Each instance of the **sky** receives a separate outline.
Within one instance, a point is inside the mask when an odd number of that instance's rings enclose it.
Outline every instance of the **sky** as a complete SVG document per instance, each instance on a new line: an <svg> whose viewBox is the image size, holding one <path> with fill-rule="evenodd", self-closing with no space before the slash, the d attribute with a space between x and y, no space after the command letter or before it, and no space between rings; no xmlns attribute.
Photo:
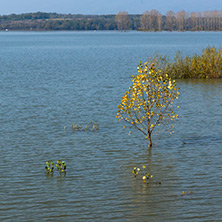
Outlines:
<svg viewBox="0 0 222 222"><path fill-rule="evenodd" d="M168 10L172 10L175 12L179 11L183 9L188 12L196 11L217 10L222 10L222 0L0 0L0 15L6 15L14 13L17 14L24 13L41 11L42 12L52 12L68 14L68 13L75 14L115 14L121 11L126 11L130 14L141 14L145 11L155 9L159 11L164 15Z"/></svg>

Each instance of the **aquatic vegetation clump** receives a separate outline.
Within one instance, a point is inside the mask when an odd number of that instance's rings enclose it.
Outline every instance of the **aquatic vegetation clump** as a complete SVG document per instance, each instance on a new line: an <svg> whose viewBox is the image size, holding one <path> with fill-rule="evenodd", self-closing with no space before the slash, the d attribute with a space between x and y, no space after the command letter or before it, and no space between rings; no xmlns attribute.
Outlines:
<svg viewBox="0 0 222 222"><path fill-rule="evenodd" d="M50 173L53 174L54 170L54 162L53 164L52 160L50 160L46 162L46 166L45 167L47 175L48 174Z"/></svg>
<svg viewBox="0 0 222 222"><path fill-rule="evenodd" d="M58 159L56 166L57 170L61 173L65 173L66 171L66 165L65 161L59 160Z"/></svg>
<svg viewBox="0 0 222 222"><path fill-rule="evenodd" d="M134 167L132 171L132 172L134 175L135 178L139 173L140 171L140 168Z"/></svg>
<svg viewBox="0 0 222 222"><path fill-rule="evenodd" d="M93 123L87 123L84 125L83 126L75 123L73 123L71 124L71 128L73 132L73 133L79 131L77 132L90 131L94 132L98 130L99 130L99 124ZM64 125L64 132L66 128Z"/></svg>
<svg viewBox="0 0 222 222"><path fill-rule="evenodd" d="M203 49L201 55L195 54L191 56L183 56L181 51L178 51L173 59L169 59L168 55L162 55L157 53L153 56L148 59L150 63L155 63L158 69L160 69L163 73L167 73L170 77L174 79L197 78L207 79L210 78L222 78L222 50L220 47L218 50L214 47L208 47Z"/></svg>
<svg viewBox="0 0 222 222"><path fill-rule="evenodd" d="M61 160L58 160L56 165L56 169L61 173L66 173L66 165L65 161ZM54 172L54 164L52 160L50 160L46 162L46 164L45 169L47 174L53 174Z"/></svg>
<svg viewBox="0 0 222 222"><path fill-rule="evenodd" d="M143 182L145 183L149 180L153 178L153 175L148 174L150 173L145 173L144 177L143 175L142 178Z"/></svg>
<svg viewBox="0 0 222 222"><path fill-rule="evenodd" d="M148 173L146 169L148 168L144 165L141 167L134 167L132 171L132 175L133 173L134 177L138 177L136 176L140 175L143 182L144 183L148 183L153 179L153 175L152 175L149 173ZM160 182L159 184L161 184Z"/></svg>
<svg viewBox="0 0 222 222"><path fill-rule="evenodd" d="M192 195L198 193L195 191L191 191L185 192L187 191L182 191L182 195Z"/></svg>

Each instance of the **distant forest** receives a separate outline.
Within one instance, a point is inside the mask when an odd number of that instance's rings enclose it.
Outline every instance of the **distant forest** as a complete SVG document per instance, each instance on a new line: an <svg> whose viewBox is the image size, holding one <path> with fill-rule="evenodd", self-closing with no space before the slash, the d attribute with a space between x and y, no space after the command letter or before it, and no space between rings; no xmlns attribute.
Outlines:
<svg viewBox="0 0 222 222"><path fill-rule="evenodd" d="M150 11L145 11L142 15L138 14L129 14L126 12L119 12L115 15L91 15L69 14L46 13L42 12L4 15L0 16L0 30L31 30L35 31L66 30L120 30L157 31L222 31L222 11L215 11L193 12L189 13L183 10L176 13L170 10L164 15L154 9Z"/></svg>

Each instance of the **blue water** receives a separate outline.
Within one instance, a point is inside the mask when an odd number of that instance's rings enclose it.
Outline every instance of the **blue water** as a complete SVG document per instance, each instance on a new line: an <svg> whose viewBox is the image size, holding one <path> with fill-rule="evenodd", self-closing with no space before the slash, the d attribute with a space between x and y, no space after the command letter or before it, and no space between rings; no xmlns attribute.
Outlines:
<svg viewBox="0 0 222 222"><path fill-rule="evenodd" d="M140 60L144 61L156 51L172 56L180 49L184 55L200 53L202 49L210 45L219 48L222 44L222 32L194 33L90 32L3 32L0 35L0 148L1 155L0 168L0 221L189 221L221 221L222 215L222 149L222 119L222 80L178 80L181 94L178 101L180 118L175 123L175 134L171 135L166 130L153 138L152 154L148 153L146 144L141 133L133 131L129 137L127 131L123 131L121 125L115 118L117 107L125 91L131 83L130 76L136 73L136 68ZM44 167L47 160L57 161L59 159L65 160L67 167L66 175L55 172L53 176L46 176ZM143 184L140 177L134 178L131 172L134 166L140 166L146 164L147 170L154 175L154 183ZM72 123L84 126L88 123L99 125L99 131L72 131L71 127ZM192 195L182 195L182 191L194 191Z"/></svg>

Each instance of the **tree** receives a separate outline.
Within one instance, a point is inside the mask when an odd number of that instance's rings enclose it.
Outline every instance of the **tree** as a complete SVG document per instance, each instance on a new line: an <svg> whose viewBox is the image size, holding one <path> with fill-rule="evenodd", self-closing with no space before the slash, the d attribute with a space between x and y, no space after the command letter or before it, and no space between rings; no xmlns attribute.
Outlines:
<svg viewBox="0 0 222 222"><path fill-rule="evenodd" d="M202 12L198 12L197 14L198 24L198 30L201 31L203 30L203 13Z"/></svg>
<svg viewBox="0 0 222 222"><path fill-rule="evenodd" d="M167 29L170 31L174 30L173 29L173 25L174 21L173 21L175 17L175 13L171 10L169 11L167 11L166 16Z"/></svg>
<svg viewBox="0 0 222 222"><path fill-rule="evenodd" d="M187 13L183 10L178 12L177 12L176 16L177 20L178 30L180 31L184 31L185 29L186 22L187 18Z"/></svg>
<svg viewBox="0 0 222 222"><path fill-rule="evenodd" d="M117 23L117 26L118 30L127 30L129 29L129 25L130 21L129 22L128 12L123 12L125 11L121 12L122 11L118 12L115 18Z"/></svg>
<svg viewBox="0 0 222 222"><path fill-rule="evenodd" d="M173 82L170 77L166 74L162 74L158 69L157 71L152 63L149 68L147 63L142 64L141 62L137 69L138 73L137 75L132 77L132 84L126 92L122 98L121 104L118 107L118 112L116 118L120 121L122 120L129 124L136 129L143 133L148 142L150 149L152 146L152 135L155 129L161 126L178 117L173 110L173 104L174 100L178 98L179 93L174 79ZM172 131L174 127L172 123L171 124Z"/></svg>
<svg viewBox="0 0 222 222"><path fill-rule="evenodd" d="M203 17L202 12L192 12L190 16L191 28L192 31L198 31L203 30Z"/></svg>
<svg viewBox="0 0 222 222"><path fill-rule="evenodd" d="M147 31L151 29L150 19L150 15L149 11L146 11L141 15L140 20L140 24L141 28L143 31Z"/></svg>
<svg viewBox="0 0 222 222"><path fill-rule="evenodd" d="M161 13L156 10L154 10L154 9L150 11L149 15L151 30L156 31L161 31L162 20L162 16Z"/></svg>
<svg viewBox="0 0 222 222"><path fill-rule="evenodd" d="M191 31L197 30L196 29L196 13L195 12L191 12L190 17L190 27Z"/></svg>
<svg viewBox="0 0 222 222"><path fill-rule="evenodd" d="M156 31L161 31L162 25L162 14L156 10L152 10L149 12L150 11L146 11L141 15L140 19L141 29L145 31L151 30Z"/></svg>
<svg viewBox="0 0 222 222"><path fill-rule="evenodd" d="M162 27L162 14L159 12L157 12L157 19L158 31L161 31Z"/></svg>

